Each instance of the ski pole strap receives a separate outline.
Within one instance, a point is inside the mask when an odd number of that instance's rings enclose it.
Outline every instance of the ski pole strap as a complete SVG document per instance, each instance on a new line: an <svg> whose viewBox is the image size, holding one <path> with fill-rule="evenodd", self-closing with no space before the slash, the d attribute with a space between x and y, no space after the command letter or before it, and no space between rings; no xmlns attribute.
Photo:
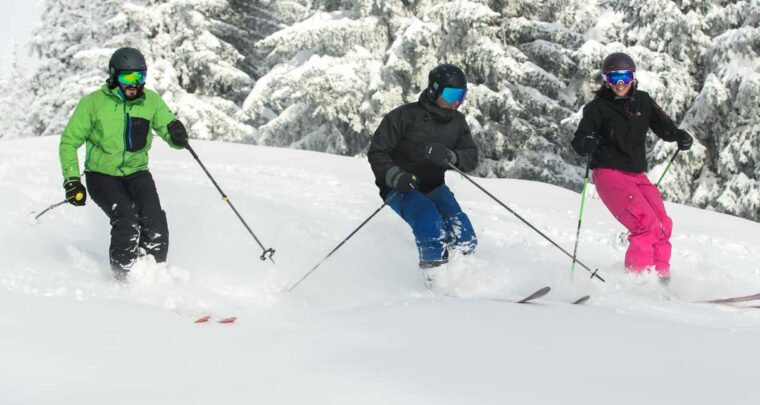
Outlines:
<svg viewBox="0 0 760 405"><path fill-rule="evenodd" d="M454 165L449 162L449 166L478 188L504 208L537 233L570 258L574 257L572 255L546 235L502 202L492 194L486 190L471 178ZM581 261L576 259L576 262L589 272L592 273L591 278L595 277L604 282L606 281L602 277L598 275L598 271L593 271Z"/></svg>

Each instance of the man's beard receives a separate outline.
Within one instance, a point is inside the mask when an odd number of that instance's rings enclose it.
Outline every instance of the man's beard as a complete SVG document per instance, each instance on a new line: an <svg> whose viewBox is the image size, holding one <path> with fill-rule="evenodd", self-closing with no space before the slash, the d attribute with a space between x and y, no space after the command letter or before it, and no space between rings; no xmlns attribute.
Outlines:
<svg viewBox="0 0 760 405"><path fill-rule="evenodd" d="M139 98L142 97L143 93L144 86L129 86L131 87L126 87L122 88L122 92L124 95L125 99L130 100L134 100ZM132 97L128 94L132 91L129 90L134 90Z"/></svg>

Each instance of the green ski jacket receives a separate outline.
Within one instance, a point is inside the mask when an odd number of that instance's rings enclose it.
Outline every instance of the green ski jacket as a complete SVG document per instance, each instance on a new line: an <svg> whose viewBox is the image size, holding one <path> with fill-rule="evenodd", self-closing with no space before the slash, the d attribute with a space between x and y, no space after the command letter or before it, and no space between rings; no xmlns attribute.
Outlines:
<svg viewBox="0 0 760 405"><path fill-rule="evenodd" d="M143 97L135 100L124 100L118 88L110 89L106 83L102 88L87 95L81 99L61 136L59 147L59 153L64 182L71 178L80 178L80 171L77 149L86 143L85 170L118 177L125 176L148 169L148 153L152 144L151 128L173 148L182 149L172 143L166 126L176 118L159 95L151 90L145 88Z"/></svg>

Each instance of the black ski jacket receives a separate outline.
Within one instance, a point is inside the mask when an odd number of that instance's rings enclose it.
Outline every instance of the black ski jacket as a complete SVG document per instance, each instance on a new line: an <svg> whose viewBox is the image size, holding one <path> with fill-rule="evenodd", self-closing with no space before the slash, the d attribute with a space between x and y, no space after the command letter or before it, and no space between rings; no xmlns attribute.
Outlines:
<svg viewBox="0 0 760 405"><path fill-rule="evenodd" d="M583 117L573 138L572 146L580 154L583 138L587 134L596 133L600 144L592 154L590 168L604 167L633 172L647 172L646 149L646 135L649 128L661 139L670 142L676 141L677 126L645 91L635 91L633 96L624 98L606 97L598 97L587 104L583 110Z"/></svg>
<svg viewBox="0 0 760 405"><path fill-rule="evenodd" d="M456 166L463 171L472 171L478 164L478 152L463 114L457 111L442 108L428 101L422 93L418 102L407 104L393 110L384 117L374 134L368 152L368 158L376 179L376 184L380 190L380 195L385 199L392 186L388 174L397 173L399 169L416 176L420 191L426 193L443 184L447 168L440 166L425 158L424 148L427 144L439 142L456 153Z"/></svg>

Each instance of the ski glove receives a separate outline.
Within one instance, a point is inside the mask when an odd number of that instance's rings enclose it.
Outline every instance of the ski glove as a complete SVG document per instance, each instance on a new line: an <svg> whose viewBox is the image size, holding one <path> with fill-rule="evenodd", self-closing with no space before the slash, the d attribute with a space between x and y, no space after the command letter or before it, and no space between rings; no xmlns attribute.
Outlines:
<svg viewBox="0 0 760 405"><path fill-rule="evenodd" d="M679 150L686 151L690 149L693 143L693 138L687 131L680 129L676 131L676 141Z"/></svg>
<svg viewBox="0 0 760 405"><path fill-rule="evenodd" d="M417 188L416 177L413 175L405 172L401 172L396 176L395 187L399 192L404 193Z"/></svg>
<svg viewBox="0 0 760 405"><path fill-rule="evenodd" d="M585 134L581 140L580 147L575 150L584 157L594 152L594 150L598 147L599 141L594 132L590 134Z"/></svg>
<svg viewBox="0 0 760 405"><path fill-rule="evenodd" d="M186 147L188 140L188 135L186 130L183 124L178 120L174 120L167 125L168 132L169 132L172 143L177 146L182 147Z"/></svg>
<svg viewBox="0 0 760 405"><path fill-rule="evenodd" d="M390 187L394 188L400 192L403 193L407 192L413 189L417 188L416 177L402 170L398 167L394 165L386 174L386 184Z"/></svg>
<svg viewBox="0 0 760 405"><path fill-rule="evenodd" d="M66 200L69 203L75 206L84 206L86 202L87 194L85 187L81 183L79 178L70 178L64 185Z"/></svg>
<svg viewBox="0 0 760 405"><path fill-rule="evenodd" d="M440 166L447 167L449 166L449 163L454 164L456 163L457 159L455 152L451 151L444 145L440 143L432 143L425 146L425 157Z"/></svg>

